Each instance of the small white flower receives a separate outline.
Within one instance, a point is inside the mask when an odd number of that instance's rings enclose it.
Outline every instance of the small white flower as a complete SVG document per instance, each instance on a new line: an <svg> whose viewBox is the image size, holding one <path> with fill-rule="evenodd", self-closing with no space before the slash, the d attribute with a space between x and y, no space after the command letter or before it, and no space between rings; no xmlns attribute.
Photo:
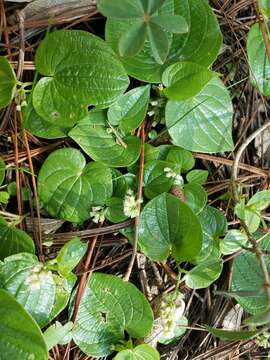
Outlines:
<svg viewBox="0 0 270 360"><path fill-rule="evenodd" d="M158 105L158 101L152 101L149 103L153 106L157 106Z"/></svg>
<svg viewBox="0 0 270 360"><path fill-rule="evenodd" d="M178 173L174 179L174 184L177 185L182 186L184 184L184 180L182 176L179 174Z"/></svg>
<svg viewBox="0 0 270 360"><path fill-rule="evenodd" d="M150 111L148 111L147 114L150 118L151 117L156 113L152 110Z"/></svg>
<svg viewBox="0 0 270 360"><path fill-rule="evenodd" d="M93 222L95 223L104 222L105 218L105 215L104 208L100 206L94 206L96 207L92 207L92 211L90 213L90 217L91 217Z"/></svg>
<svg viewBox="0 0 270 360"><path fill-rule="evenodd" d="M21 110L21 105L19 104L16 105L16 110L20 112Z"/></svg>
<svg viewBox="0 0 270 360"><path fill-rule="evenodd" d="M138 216L139 214L139 209L140 201L136 200L136 199L132 190L129 189L126 194L124 199L123 210L125 215L131 218L134 218Z"/></svg>
<svg viewBox="0 0 270 360"><path fill-rule="evenodd" d="M164 88L162 84L159 84L158 87L161 92Z"/></svg>
<svg viewBox="0 0 270 360"><path fill-rule="evenodd" d="M166 167L164 168L165 176L169 178L173 178L174 180L174 185L177 185L182 186L184 183L183 177L179 174L178 174L171 169L172 168Z"/></svg>
<svg viewBox="0 0 270 360"><path fill-rule="evenodd" d="M171 178L175 178L177 175L171 168L167 167L164 168L165 175L166 177Z"/></svg>

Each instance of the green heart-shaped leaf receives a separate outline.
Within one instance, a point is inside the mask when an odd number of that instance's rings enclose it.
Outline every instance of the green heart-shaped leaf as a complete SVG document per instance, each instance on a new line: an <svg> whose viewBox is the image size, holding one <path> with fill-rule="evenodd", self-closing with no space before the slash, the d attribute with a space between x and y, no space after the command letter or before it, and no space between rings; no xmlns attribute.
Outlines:
<svg viewBox="0 0 270 360"><path fill-rule="evenodd" d="M46 76L39 81L34 89L33 98L33 105L38 114L48 121L55 123L62 123L66 126L73 124L85 115L85 108L89 105L97 105L101 107L106 107L113 103L125 90L129 84L129 80L122 65L108 45L101 39L87 32L76 30L61 30L50 34L41 42L38 48L35 59L38 72Z"/></svg>
<svg viewBox="0 0 270 360"><path fill-rule="evenodd" d="M213 63L219 53L222 42L222 35L217 18L209 4L208 0L183 0L176 3L175 12L185 18L189 29L188 34L178 35L175 43L178 53L180 61L187 61L194 62L207 67Z"/></svg>
<svg viewBox="0 0 270 360"><path fill-rule="evenodd" d="M205 260L196 266L191 270L184 276L184 279L188 287L194 289L208 288L214 281L218 279L222 271L223 265L223 260L219 259L214 258L214 259Z"/></svg>
<svg viewBox="0 0 270 360"><path fill-rule="evenodd" d="M87 249L87 243L85 243L81 242L79 238L74 238L66 243L59 251L56 259L57 263L57 268L60 274L64 277L69 275L72 270L76 267L81 260L85 254Z"/></svg>
<svg viewBox="0 0 270 360"><path fill-rule="evenodd" d="M106 201L112 194L112 178L110 170L101 163L90 163L86 165L85 159L79 150L71 148L64 148L55 151L46 159L41 168L38 177L38 190L40 198L45 208L50 215L75 223L80 223L86 220L90 217L90 211L92 206L97 205L104 205Z"/></svg>
<svg viewBox="0 0 270 360"><path fill-rule="evenodd" d="M144 119L147 111L150 95L150 86L146 85L132 89L123 95L109 108L108 113L108 119L110 123L115 126L119 126L121 130L125 133L129 133L138 128Z"/></svg>
<svg viewBox="0 0 270 360"><path fill-rule="evenodd" d="M195 160L191 152L188 151L175 146L171 146L167 155L166 160L173 163L177 164L181 169L181 173L185 173L194 167L195 163Z"/></svg>
<svg viewBox="0 0 270 360"><path fill-rule="evenodd" d="M46 360L48 359L48 351L40 329L33 319L24 309L16 299L7 292L1 289L0 290L0 316L1 320L0 329L1 334L0 337L0 341L1 355L2 359L25 360L33 359Z"/></svg>
<svg viewBox="0 0 270 360"><path fill-rule="evenodd" d="M209 173L207 170L204 170L196 169L189 172L186 177L187 181L190 183L204 184L207 180Z"/></svg>
<svg viewBox="0 0 270 360"><path fill-rule="evenodd" d="M143 182L144 190L144 194L149 200L160 194L164 192L168 192L172 186L174 182L174 178L165 176L167 175L166 170L176 171L180 169L174 164L167 161L158 160L154 160L145 163L144 169Z"/></svg>
<svg viewBox="0 0 270 360"><path fill-rule="evenodd" d="M143 344L137 346L133 349L124 350L118 353L114 358L114 360L140 360L144 359L151 360L159 360L160 358L158 351L149 345L145 344Z"/></svg>
<svg viewBox="0 0 270 360"><path fill-rule="evenodd" d="M249 313L255 315L264 311L268 308L268 304L264 286L264 278L258 261L255 254L247 251L244 251L234 259L232 269L232 278L231 291L236 292L235 298L240 305ZM270 247L270 237L269 235L259 243L263 250L269 251ZM265 256L265 260L268 271L270 274L270 260L268 256ZM259 233L255 238L259 238L262 234Z"/></svg>
<svg viewBox="0 0 270 360"><path fill-rule="evenodd" d="M219 238L225 235L227 228L227 221L225 215L219 210L215 208L210 206L206 206L203 210L198 216L200 222L202 227L203 233L203 241L202 248L199 254L195 258L195 263L200 263L204 261L210 257L213 257L213 251L216 252L216 257L220 255L219 249L217 252L218 246Z"/></svg>
<svg viewBox="0 0 270 360"><path fill-rule="evenodd" d="M87 284L79 306L77 318L74 327L74 335L73 339L83 352L89 355L97 357L101 357L109 355L112 351L112 346L125 338L125 331L132 337L144 337L150 332L153 322L153 316L151 308L145 297L133 284L126 282L115 276L99 273L94 273L91 277Z"/></svg>
<svg viewBox="0 0 270 360"><path fill-rule="evenodd" d="M72 340L72 332L73 324L71 321L66 323L67 324L63 325L59 322L57 320L54 324L47 328L45 332L43 333L44 339L49 350L51 349L58 344L63 344L63 340L68 339L70 340L68 342Z"/></svg>
<svg viewBox="0 0 270 360"><path fill-rule="evenodd" d="M123 199L119 198L113 197L106 202L106 208L105 215L106 219L107 219L113 223L118 223L123 221L127 219L129 217L124 214L123 205Z"/></svg>
<svg viewBox="0 0 270 360"><path fill-rule="evenodd" d="M40 263L34 255L27 253L21 253L5 258L4 262L0 264L0 288L4 289L16 297L17 301L28 311L41 327L45 326L48 323L54 318L66 307L70 294L75 281L70 281L53 274L48 270L44 264Z"/></svg>
<svg viewBox="0 0 270 360"><path fill-rule="evenodd" d="M185 185L183 190L186 203L187 203L194 212L195 214L199 214L203 209L205 206L207 202L208 197L207 193L201 185L194 183L190 184Z"/></svg>
<svg viewBox="0 0 270 360"><path fill-rule="evenodd" d="M270 65L266 51L265 44L259 24L254 24L250 29L249 34L248 32L247 46L248 60L250 68L250 80L253 86L257 88L264 96L270 96ZM270 46L270 40L269 43Z"/></svg>
<svg viewBox="0 0 270 360"><path fill-rule="evenodd" d="M6 58L4 56L0 56L0 109L6 107L12 100L15 94L16 86L17 83L16 76L13 69Z"/></svg>
<svg viewBox="0 0 270 360"><path fill-rule="evenodd" d="M134 136L127 136L122 139L123 144L117 143L117 139L110 130L105 111L91 111L87 117L79 122L69 133L69 136L95 161L99 161L112 167L126 167L131 165L138 160L140 153L140 139Z"/></svg>
<svg viewBox="0 0 270 360"><path fill-rule="evenodd" d="M39 115L37 113L34 108L32 103L32 99L29 99L27 106L22 108L23 120L23 127L28 131L34 135L38 137L49 139L53 139L66 137L69 130L73 127L72 121L67 127L56 122L52 123L46 120ZM86 114L87 112L86 108L85 110Z"/></svg>
<svg viewBox="0 0 270 360"><path fill-rule="evenodd" d="M232 118L233 112L231 100L227 90L219 79L211 79L208 83L201 91L198 95L193 98L183 101L169 101L166 106L166 111L165 115L167 128L174 144L192 151L199 151L208 153L228 151L233 148L232 135Z"/></svg>
<svg viewBox="0 0 270 360"><path fill-rule="evenodd" d="M167 87L164 91L164 94L171 100L185 100L193 97L198 94L209 81L217 76L216 73L203 66L194 63L188 62L178 62L168 67L164 72L162 76L162 80L163 84Z"/></svg>
<svg viewBox="0 0 270 360"><path fill-rule="evenodd" d="M22 252L35 253L35 246L33 241L27 233L17 228L13 225L8 223L4 218L0 217L0 259L2 260L6 257L18 253Z"/></svg>
<svg viewBox="0 0 270 360"><path fill-rule="evenodd" d="M239 230L235 229L233 229L228 231L226 235L220 242L220 250L222 254L227 255L234 253L242 249L242 246L246 244L248 240L248 239L247 235Z"/></svg>
<svg viewBox="0 0 270 360"><path fill-rule="evenodd" d="M201 249L202 239L202 234L201 227L197 218L192 211L187 205L171 194L163 193L148 202L141 213L140 219L139 236L139 245L143 252L150 258L157 261L165 261L171 252L177 262L192 260Z"/></svg>

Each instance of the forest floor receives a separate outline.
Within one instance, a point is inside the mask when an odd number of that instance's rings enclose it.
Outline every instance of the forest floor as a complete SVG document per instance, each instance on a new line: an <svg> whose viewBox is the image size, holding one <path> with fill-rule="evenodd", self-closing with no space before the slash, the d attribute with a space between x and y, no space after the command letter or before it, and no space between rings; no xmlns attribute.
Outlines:
<svg viewBox="0 0 270 360"><path fill-rule="evenodd" d="M22 201L20 188L33 188L33 178L26 172L21 172L20 168L29 168L33 165L35 174L50 152L72 141L67 139L54 141L37 138L28 133L23 138L20 131L21 125L14 104L0 112L0 155L9 166L15 166L17 171L7 171L7 182L15 181L17 194L3 210L25 216L26 221L22 222L21 226L36 236L40 228L46 241L52 241L52 246L44 248L46 258L53 258L61 246L72 236L78 235L85 240L92 239L94 234L98 236L91 265L91 269L120 275L126 271L132 251L132 247L125 238L117 232L122 225L108 225L104 224L102 228L94 229L94 224L88 223L85 228L64 224L60 220L46 219L41 212L35 223L35 230L30 219L36 215L28 202ZM220 155L194 154L198 166L209 170L209 177L206 186L210 203L225 211L231 225L235 222L234 216L228 208L222 197L228 191L230 184L231 170L235 154L250 134L264 123L270 112L270 105L249 83L249 70L246 51L246 39L250 26L257 20L253 0L212 0L210 2L218 18L224 38L224 44L220 55L214 65L214 70L223 74L223 81L230 90L234 106L233 133L235 149L226 156ZM84 5L87 1L78 1L75 8L67 3L63 8L53 7L53 0L43 0L43 8L34 13L26 10L24 19L20 21L20 9L24 4L0 0L0 29L2 33L0 48L0 55L7 55L16 70L21 71L24 81L32 81L34 76L34 56L36 48L46 32L48 27L47 10L54 11L55 15L50 21L50 26L60 29L84 29L102 37L104 30L104 19L97 11L94 5ZM193 291L183 286L182 290L186 295L190 328L176 345L160 346L161 359L190 359L194 360L227 359L267 359L268 350L259 348L255 340L229 342L217 341L209 334L191 329L205 323L217 326L221 324L232 305L232 300L214 294L215 289L227 289L230 278L231 257L227 257L222 277L211 287L203 290ZM244 185L251 188L251 192L269 188L269 181L270 148L269 133L265 133L246 148L241 161L239 178ZM175 265L173 261L163 265L147 261L141 269L134 269L131 280L139 286L145 288L146 282L150 290L157 289L159 293L175 287ZM78 348L72 348L72 358L81 360L89 358L82 354ZM62 349L53 349L52 358L58 359ZM19 53L24 51L24 61L18 65Z"/></svg>

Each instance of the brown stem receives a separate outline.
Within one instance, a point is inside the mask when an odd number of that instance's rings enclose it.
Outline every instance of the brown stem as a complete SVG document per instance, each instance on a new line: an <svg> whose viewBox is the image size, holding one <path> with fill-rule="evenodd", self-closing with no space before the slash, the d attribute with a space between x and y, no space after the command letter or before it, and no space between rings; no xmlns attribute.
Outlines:
<svg viewBox="0 0 270 360"><path fill-rule="evenodd" d="M249 144L259 135L270 126L270 120L261 127L251 134L240 147L237 152L235 158L232 168L232 173L231 177L232 183L232 194L235 204L239 203L239 198L237 184L238 170L238 166L243 153ZM247 235L252 247L253 252L255 253L260 265L261 270L264 278L264 287L267 298L268 306L270 306L270 279L266 263L264 257L264 255L256 239L252 235L249 230L244 220L239 220L242 226Z"/></svg>

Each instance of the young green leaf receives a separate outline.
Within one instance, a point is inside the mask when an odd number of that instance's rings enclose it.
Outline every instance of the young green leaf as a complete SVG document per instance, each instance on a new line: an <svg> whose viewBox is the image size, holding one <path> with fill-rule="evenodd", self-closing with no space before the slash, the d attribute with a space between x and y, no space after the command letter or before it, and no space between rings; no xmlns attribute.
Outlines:
<svg viewBox="0 0 270 360"><path fill-rule="evenodd" d="M106 204L107 207L105 212L105 216L110 222L114 223L118 223L123 221L127 219L128 217L124 214L123 207L123 199L113 197L107 201Z"/></svg>
<svg viewBox="0 0 270 360"><path fill-rule="evenodd" d="M109 17L121 19L122 18L135 18L139 17L140 18L144 16L144 9L142 5L141 0L113 0L115 1L107 0L98 0L97 5L98 9L104 16Z"/></svg>
<svg viewBox="0 0 270 360"><path fill-rule="evenodd" d="M120 56L125 57L132 57L139 53L142 49L144 45L146 37L147 31L147 27L146 23L142 20L134 22L130 27L121 37L119 43L119 52Z"/></svg>
<svg viewBox="0 0 270 360"><path fill-rule="evenodd" d="M24 309L16 299L4 290L0 289L0 316L1 320L0 331L0 341L1 357L2 359L25 360L33 359L46 360L48 359L48 351L40 329L33 319Z"/></svg>
<svg viewBox="0 0 270 360"><path fill-rule="evenodd" d="M191 152L188 151L172 145L167 154L166 160L170 162L175 163L181 168L181 173L185 173L194 167L195 163L195 160Z"/></svg>
<svg viewBox="0 0 270 360"><path fill-rule="evenodd" d="M40 170L38 177L38 190L40 198L43 203L45 208L50 215L75 223L81 223L89 218L91 207L97 205L104 205L106 201L112 194L112 178L110 169L100 163L91 163L87 164L84 157L79 150L71 148L64 148L52 152L44 162Z"/></svg>
<svg viewBox="0 0 270 360"><path fill-rule="evenodd" d="M203 210L198 216L200 222L202 227L203 233L203 241L202 248L199 254L194 259L196 263L200 263L213 256L213 250L216 255L217 258L220 254L219 249L217 252L219 239L222 236L224 236L227 230L227 221L225 215L219 210L215 208L210 206L206 206Z"/></svg>
<svg viewBox="0 0 270 360"><path fill-rule="evenodd" d="M4 191L0 191L0 203L4 204L8 204L9 198L10 196L8 192Z"/></svg>
<svg viewBox="0 0 270 360"><path fill-rule="evenodd" d="M176 33L180 34L187 33L188 31L188 25L186 21L182 16L178 15L157 15L151 17L151 22L152 22L158 25L165 30L172 33Z"/></svg>
<svg viewBox="0 0 270 360"><path fill-rule="evenodd" d="M270 17L270 0L258 0L259 8L260 12L266 17Z"/></svg>
<svg viewBox="0 0 270 360"><path fill-rule="evenodd" d="M174 148L173 147L172 145L165 145L153 146L148 143L146 143L145 146L145 162L151 161L154 160L166 160L166 156L168 155L170 149Z"/></svg>
<svg viewBox="0 0 270 360"><path fill-rule="evenodd" d="M6 166L4 160L0 158L0 184L1 186L5 178Z"/></svg>
<svg viewBox="0 0 270 360"><path fill-rule="evenodd" d="M58 344L62 344L66 342L63 340L67 339L70 341L72 340L72 332L73 324L71 321L66 323L67 324L63 325L59 322L57 321L53 324L48 328L47 328L43 334L44 339L46 343L48 351Z"/></svg>
<svg viewBox="0 0 270 360"><path fill-rule="evenodd" d="M29 312L41 327L45 326L63 310L67 304L74 282L74 281L64 279L52 274L51 271L47 270L46 265L40 263L34 255L27 253L21 253L5 258L4 262L0 264L0 288L4 289L16 297L17 301Z"/></svg>
<svg viewBox="0 0 270 360"><path fill-rule="evenodd" d="M74 238L66 243L60 250L58 254L56 259L59 273L64 277L68 276L72 270L76 267L81 260L85 254L87 249L87 243L85 243L81 242L79 238Z"/></svg>
<svg viewBox="0 0 270 360"><path fill-rule="evenodd" d="M17 83L16 76L13 69L6 58L4 56L0 56L0 109L6 107L12 100L15 95L16 85Z"/></svg>
<svg viewBox="0 0 270 360"><path fill-rule="evenodd" d="M99 273L94 273L91 277L87 284L79 306L78 315L74 327L74 340L81 350L88 355L98 357L108 356L112 351L112 346L125 338L125 331L132 337L144 337L150 332L153 322L153 316L151 308L145 297L133 284L126 282L115 276Z"/></svg>
<svg viewBox="0 0 270 360"><path fill-rule="evenodd" d="M157 350L151 346L146 344L141 344L132 349L123 350L116 355L113 359L116 360L140 360L144 359L151 360L159 360L160 356Z"/></svg>
<svg viewBox="0 0 270 360"><path fill-rule="evenodd" d="M147 33L151 49L153 56L157 63L162 64L164 63L168 55L169 51L169 39L167 33L158 25L154 23L150 22L147 25Z"/></svg>
<svg viewBox="0 0 270 360"><path fill-rule="evenodd" d="M174 177L169 177L170 173L174 173L177 174L177 166L169 162L160 160L155 160L153 161L145 162L143 178L144 194L149 200L160 194L164 192L168 192L172 186L174 182Z"/></svg>
<svg viewBox="0 0 270 360"><path fill-rule="evenodd" d="M189 183L196 183L201 185L205 183L207 180L209 174L207 170L202 170L196 169L191 171L187 174L186 178Z"/></svg>
<svg viewBox="0 0 270 360"><path fill-rule="evenodd" d="M247 45L247 50L248 58L250 69L250 80L253 86L259 90L263 96L270 96L270 65L267 54L265 44L259 23L252 25L248 34Z"/></svg>
<svg viewBox="0 0 270 360"><path fill-rule="evenodd" d="M148 202L141 213L139 232L139 245L145 255L154 260L159 261L165 261L171 252L177 262L189 260L195 257L201 249L202 239L202 234L201 227L197 218L189 207L171 194L163 193Z"/></svg>
<svg viewBox="0 0 270 360"><path fill-rule="evenodd" d="M157 63L153 56L148 39L146 39L143 49L135 56L130 58L120 58L128 74L136 78L144 81L157 83L161 81L161 77L162 71L169 65L167 64L162 65ZM115 19L108 19L106 23L105 36L106 40L116 53L119 53L119 42L122 35L127 32L134 21L126 19L121 20ZM158 10L158 15L168 15L173 16L175 7L174 0L165 0L163 5ZM168 32L169 43L171 44L173 40L173 35ZM170 58L175 58L178 49L174 49L173 54L171 54ZM151 3L155 6L159 2L155 0Z"/></svg>
<svg viewBox="0 0 270 360"><path fill-rule="evenodd" d="M223 265L222 259L218 259L214 258L214 259L205 260L196 266L185 275L183 279L184 279L188 287L194 289L208 288L214 281L218 279L222 271Z"/></svg>
<svg viewBox="0 0 270 360"><path fill-rule="evenodd" d="M254 337L258 334L258 330L248 331L235 331L219 329L213 328L214 327L205 326L205 327L210 333L216 337L220 338L220 339L233 341L234 340L246 340L250 339Z"/></svg>
<svg viewBox="0 0 270 360"><path fill-rule="evenodd" d="M199 94L193 98L183 101L168 101L165 114L167 128L172 138L172 142L176 145L192 151L199 151L208 153L228 151L232 149L233 145L232 138L232 118L233 112L231 100L227 90L219 79L216 78L209 81Z"/></svg>
<svg viewBox="0 0 270 360"><path fill-rule="evenodd" d="M108 45L101 39L89 33L78 30L62 30L49 34L40 44L35 57L37 71L47 77L40 80L35 87L33 95L33 105L38 114L47 120L53 123L62 123L66 126L71 123L74 123L84 116L78 116L89 105L97 105L100 107L106 107L113 103L126 89L130 82L122 65Z"/></svg>
<svg viewBox="0 0 270 360"><path fill-rule="evenodd" d="M22 252L35 253L35 246L33 241L27 233L17 228L13 224L9 224L4 218L0 217L0 260L2 260L6 257L14 254Z"/></svg>
<svg viewBox="0 0 270 360"><path fill-rule="evenodd" d="M216 73L203 66L199 65L195 63L187 62L178 62L168 67L162 74L162 80L163 84L167 87L164 92L168 99L173 100L186 100L193 97L198 94L211 79L217 77Z"/></svg>
<svg viewBox="0 0 270 360"><path fill-rule="evenodd" d="M248 251L244 251L233 260L232 274L232 278L231 291L238 293L235 297L238 303L249 313L253 315L259 314L264 311L268 308L267 299L264 288L264 280L260 266L257 260L256 255ZM260 244L263 249L269 251L269 235L268 238L264 239ZM270 272L270 261L269 257L265 257L268 272Z"/></svg>
<svg viewBox="0 0 270 360"><path fill-rule="evenodd" d="M199 214L203 209L206 205L208 197L207 193L201 185L194 183L190 183L192 184L186 184L184 187L183 191L186 203L187 203L194 212L195 214Z"/></svg>
<svg viewBox="0 0 270 360"><path fill-rule="evenodd" d="M207 67L213 63L219 52L222 42L222 34L215 14L209 4L208 0L190 0L186 1L182 1L177 4L176 12L184 17L188 24L189 30L187 34L179 35L176 41L179 58L183 61L187 61L194 62Z"/></svg>
<svg viewBox="0 0 270 360"><path fill-rule="evenodd" d="M119 171L119 170L112 168L111 171L112 175L113 187L113 192L112 196L118 198L123 198L125 195L128 189L128 183L127 176L126 176Z"/></svg>
<svg viewBox="0 0 270 360"><path fill-rule="evenodd" d="M146 85L132 89L123 95L109 108L108 113L108 119L111 125L115 126L119 126L122 131L127 134L138 128L144 119L147 111L150 95L150 86Z"/></svg>
<svg viewBox="0 0 270 360"><path fill-rule="evenodd" d="M128 136L121 139L123 144L120 144L117 138L112 131L108 128L108 124L105 111L91 111L87 117L83 119L69 132L69 136L95 161L99 161L111 167L126 167L131 165L138 160L140 153L140 140L135 136Z"/></svg>
<svg viewBox="0 0 270 360"><path fill-rule="evenodd" d="M263 190L265 191L260 191L255 194L248 202L246 205L242 202L238 204L235 208L235 212L239 218L240 218L245 221L246 225L247 225L250 232L250 233L254 233L258 228L260 224L261 220L260 212L265 209L270 205L270 191L268 190Z"/></svg>
<svg viewBox="0 0 270 360"><path fill-rule="evenodd" d="M240 250L244 244L245 245L247 243L248 239L247 235L239 230L233 229L234 230L229 230L226 235L220 242L220 250L222 254L226 255L234 253Z"/></svg>

